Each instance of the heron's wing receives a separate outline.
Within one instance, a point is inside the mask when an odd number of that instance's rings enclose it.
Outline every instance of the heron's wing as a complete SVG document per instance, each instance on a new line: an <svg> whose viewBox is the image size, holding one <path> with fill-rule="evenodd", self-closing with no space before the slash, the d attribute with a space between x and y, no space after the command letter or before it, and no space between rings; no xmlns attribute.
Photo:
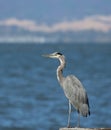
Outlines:
<svg viewBox="0 0 111 130"><path fill-rule="evenodd" d="M67 98L70 100L71 104L77 108L79 108L80 104L87 104L89 108L89 104L87 94L83 86L79 80L79 79L72 75L68 76L64 79L63 87L64 91L64 92Z"/></svg>

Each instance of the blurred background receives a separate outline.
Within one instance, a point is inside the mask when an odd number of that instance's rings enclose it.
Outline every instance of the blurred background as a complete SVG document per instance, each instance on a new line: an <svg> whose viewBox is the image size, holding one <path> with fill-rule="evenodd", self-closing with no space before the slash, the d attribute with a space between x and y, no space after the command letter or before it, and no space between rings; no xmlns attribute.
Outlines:
<svg viewBox="0 0 111 130"><path fill-rule="evenodd" d="M87 91L90 103L91 115L87 118L81 117L81 127L100 128L106 127L110 129L111 125L111 76L111 6L111 1L101 0L95 0L91 1L87 0L82 1L78 0L29 0L9 0L11 1L4 0L0 0L0 130L56 130L67 125L68 111L68 102L56 78L56 69L59 64L58 60L48 59L41 56L44 54L55 52L62 52L66 57L66 67L64 70L64 76L71 74L76 75L81 81ZM71 126L74 127L77 125L77 112L73 109L71 117Z"/></svg>

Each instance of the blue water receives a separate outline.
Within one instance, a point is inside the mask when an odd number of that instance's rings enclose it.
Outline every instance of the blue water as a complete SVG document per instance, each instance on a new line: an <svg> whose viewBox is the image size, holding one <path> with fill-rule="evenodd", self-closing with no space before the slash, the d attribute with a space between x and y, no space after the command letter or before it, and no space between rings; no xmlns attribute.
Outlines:
<svg viewBox="0 0 111 130"><path fill-rule="evenodd" d="M65 97L63 92L57 81L56 76L56 69L59 63L57 60L52 59L48 59L41 56L42 54L51 53L57 51L61 52L66 56L67 64L64 70L64 75L73 74L77 76L82 82L88 94L90 104L91 114L88 118L81 117L81 127L111 127L111 44L64 44L58 44L54 45L48 44L44 45L30 44L0 44L0 130L57 130L61 127L65 127L67 125L68 109L68 101ZM73 127L77 125L77 113L74 108L71 117L71 126Z"/></svg>

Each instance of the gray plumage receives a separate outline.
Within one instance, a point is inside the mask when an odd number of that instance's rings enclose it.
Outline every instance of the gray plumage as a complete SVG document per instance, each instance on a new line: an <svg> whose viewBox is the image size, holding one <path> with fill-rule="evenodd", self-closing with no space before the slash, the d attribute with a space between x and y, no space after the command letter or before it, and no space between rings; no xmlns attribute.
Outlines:
<svg viewBox="0 0 111 130"><path fill-rule="evenodd" d="M69 100L70 102L75 108L82 116L86 116L86 118L89 113L89 104L87 94L81 83L75 76L71 75L69 76L67 76L64 80L62 85L63 87L64 92L66 96Z"/></svg>
<svg viewBox="0 0 111 130"><path fill-rule="evenodd" d="M65 60L65 56L60 53L56 52L48 55L43 55L46 57L52 58L56 58L59 59L60 63L60 66L58 66L57 71L57 78L60 84L63 89L65 96L68 98L69 102L69 110L68 123L68 127L70 127L70 119L71 109L71 105L76 109L79 114L79 116L81 115L85 117L88 117L86 116L90 115L89 105L88 98L87 94L83 86L79 80L78 78L73 75L70 75L66 77L63 77L62 73L66 63ZM80 122L79 120L81 119L77 118L79 119L78 122L78 128L80 124L79 122Z"/></svg>

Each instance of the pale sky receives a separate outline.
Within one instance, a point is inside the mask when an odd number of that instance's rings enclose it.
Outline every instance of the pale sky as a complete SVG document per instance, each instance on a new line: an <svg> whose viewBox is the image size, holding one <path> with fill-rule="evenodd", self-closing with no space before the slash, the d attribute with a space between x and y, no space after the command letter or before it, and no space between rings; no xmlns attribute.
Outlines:
<svg viewBox="0 0 111 130"><path fill-rule="evenodd" d="M96 31L107 32L111 30L111 0L0 0L0 26L16 26L16 27L30 31L39 32L39 31L44 32L48 32L48 33L60 31L64 32L67 31L77 31L92 30Z"/></svg>
<svg viewBox="0 0 111 130"><path fill-rule="evenodd" d="M22 19L26 19L33 20L39 23L43 22L49 24L66 20L72 20L82 18L89 16L96 15L110 15L111 13L111 0L0 0L0 20L12 18Z"/></svg>

